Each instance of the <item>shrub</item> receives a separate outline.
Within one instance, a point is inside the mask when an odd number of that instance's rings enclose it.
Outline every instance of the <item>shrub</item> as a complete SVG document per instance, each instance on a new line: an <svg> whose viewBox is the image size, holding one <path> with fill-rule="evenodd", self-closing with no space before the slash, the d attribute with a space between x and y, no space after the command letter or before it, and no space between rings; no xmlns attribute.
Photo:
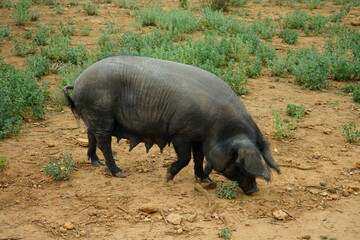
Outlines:
<svg viewBox="0 0 360 240"><path fill-rule="evenodd" d="M21 39L22 40L14 40L14 46L12 50L13 51L14 51L16 55L21 56L26 56L26 55L35 53L36 49L36 45L33 43L29 43L25 40Z"/></svg>
<svg viewBox="0 0 360 240"><path fill-rule="evenodd" d="M47 97L46 89L37 82L37 79L31 71L26 72L18 71L14 67L7 65L0 65L0 94L1 98L0 111L0 138L2 138L17 134L21 126L25 120L30 118L35 119L41 119L45 112L45 101Z"/></svg>
<svg viewBox="0 0 360 240"><path fill-rule="evenodd" d="M296 30L284 29L283 28L280 32L280 38L282 38L286 43L291 44L295 44L297 42L299 34Z"/></svg>
<svg viewBox="0 0 360 240"><path fill-rule="evenodd" d="M60 62L76 64L81 64L87 61L90 57L88 51L84 45L80 45L73 47L71 45L70 39L61 35L55 35L51 40L49 44L41 48L41 54L46 57L55 62Z"/></svg>
<svg viewBox="0 0 360 240"><path fill-rule="evenodd" d="M291 71L291 66L288 65L291 64L282 57L279 57L275 59L270 61L269 66L269 70L271 75L273 76L277 76L284 77L289 75L292 70Z"/></svg>
<svg viewBox="0 0 360 240"><path fill-rule="evenodd" d="M352 70L351 61L350 63L345 55L335 55L328 57L331 59L330 68L330 77L336 81L346 81L351 80L351 77L353 73L353 68Z"/></svg>
<svg viewBox="0 0 360 240"><path fill-rule="evenodd" d="M357 130L356 127L355 122L351 120L349 124L344 124L343 127L343 134L345 137L346 141L350 143L354 143L358 141L360 138L360 130Z"/></svg>
<svg viewBox="0 0 360 240"><path fill-rule="evenodd" d="M87 3L83 4L83 8L86 13L91 16L98 15L97 13L99 6L97 3L91 2L92 3Z"/></svg>
<svg viewBox="0 0 360 240"><path fill-rule="evenodd" d="M275 4L275 5L282 6L294 7L294 6L297 1L298 0L271 0L269 1Z"/></svg>
<svg viewBox="0 0 360 240"><path fill-rule="evenodd" d="M75 26L68 24L64 25L62 23L60 28L62 33L65 37L69 37L73 35L74 35L76 28Z"/></svg>
<svg viewBox="0 0 360 240"><path fill-rule="evenodd" d="M0 28L0 40L5 39L5 38L9 40L11 38L10 35L11 31L10 27L6 26L7 25L2 25Z"/></svg>
<svg viewBox="0 0 360 240"><path fill-rule="evenodd" d="M252 31L261 38L267 40L271 40L275 33L275 29L276 27L273 23L272 25L272 20L269 18L266 19L262 21L256 21L250 24L249 26L249 30Z"/></svg>
<svg viewBox="0 0 360 240"><path fill-rule="evenodd" d="M293 71L295 78L295 82L308 88L312 90L318 90L326 88L328 85L329 70L328 72L329 64L328 57L324 54L319 53L314 49L304 49L306 48L288 52L290 55L294 52L294 56L290 56L293 66Z"/></svg>
<svg viewBox="0 0 360 240"><path fill-rule="evenodd" d="M25 25L25 23L31 19L31 17L28 11L28 7L25 5L19 4L19 2L16 6L15 10L12 14L12 17L16 25L20 25L21 26Z"/></svg>
<svg viewBox="0 0 360 240"><path fill-rule="evenodd" d="M48 44L50 35L49 29L45 26L41 25L40 24L39 29L36 33L33 38L34 43L40 46L44 46Z"/></svg>
<svg viewBox="0 0 360 240"><path fill-rule="evenodd" d="M73 162L71 154L70 154L66 152L64 154L63 152L63 157L60 161L52 160L49 163L49 165L44 167L44 172L55 180L68 180L74 168L75 163Z"/></svg>
<svg viewBox="0 0 360 240"><path fill-rule="evenodd" d="M325 29L325 25L327 21L327 17L326 17L318 14L314 16L309 18L308 21L305 31L306 30L308 29L313 31L316 35L324 33Z"/></svg>
<svg viewBox="0 0 360 240"><path fill-rule="evenodd" d="M29 71L33 72L35 77L40 78L50 73L50 60L47 58L43 56L39 55L34 55L36 56L32 56L25 59L25 61L29 66L28 72Z"/></svg>
<svg viewBox="0 0 360 240"><path fill-rule="evenodd" d="M305 28L308 17L308 16L306 12L307 11L295 9L297 10L294 11L286 14L284 20L284 25L286 28L293 29L303 29Z"/></svg>
<svg viewBox="0 0 360 240"><path fill-rule="evenodd" d="M181 8L187 9L189 6L188 0L179 0Z"/></svg>
<svg viewBox="0 0 360 240"><path fill-rule="evenodd" d="M286 114L289 116L295 117L295 118L299 119L303 117L305 113L306 109L307 108L303 105L300 105L298 106L294 104L288 104L286 108Z"/></svg>
<svg viewBox="0 0 360 240"><path fill-rule="evenodd" d="M140 9L140 6L138 4L131 0L116 0L115 3L116 6L120 8L130 9L132 10L136 10Z"/></svg>
<svg viewBox="0 0 360 240"><path fill-rule="evenodd" d="M244 23L240 21L235 17L231 15L224 15L224 13L220 11L213 11L212 9L208 8L204 8L201 12L201 16L200 21L201 25L210 30L213 30L220 33L225 35L232 34L238 34L247 32L247 29L245 27Z"/></svg>
<svg viewBox="0 0 360 240"><path fill-rule="evenodd" d="M164 15L162 8L158 7L151 7L140 10L137 10L135 16L140 24L143 26L156 26L157 22L157 19L163 15Z"/></svg>
<svg viewBox="0 0 360 240"><path fill-rule="evenodd" d="M358 84L352 85L353 84L345 85L344 87L345 91L352 93L353 99L355 102L359 102L360 104L360 82L356 83Z"/></svg>
<svg viewBox="0 0 360 240"><path fill-rule="evenodd" d="M328 0L305 0L305 3L308 9L311 10L316 9L320 6L323 6L326 2Z"/></svg>
<svg viewBox="0 0 360 240"><path fill-rule="evenodd" d="M199 26L199 21L191 11L184 11L174 8L176 9L172 9L159 17L157 20L157 25L161 28L166 30L179 32L180 34L189 33L190 33L196 30Z"/></svg>
<svg viewBox="0 0 360 240"><path fill-rule="evenodd" d="M238 185L235 181L234 183L228 184L217 184L216 191L217 197L220 198L229 199L233 199L237 197L238 191Z"/></svg>

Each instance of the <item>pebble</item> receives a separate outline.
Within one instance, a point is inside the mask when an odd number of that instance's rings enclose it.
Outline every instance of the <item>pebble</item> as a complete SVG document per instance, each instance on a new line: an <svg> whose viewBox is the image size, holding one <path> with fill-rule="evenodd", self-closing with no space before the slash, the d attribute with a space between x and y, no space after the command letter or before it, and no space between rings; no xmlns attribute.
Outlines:
<svg viewBox="0 0 360 240"><path fill-rule="evenodd" d="M48 147L54 147L56 145L52 142L47 142Z"/></svg>
<svg viewBox="0 0 360 240"><path fill-rule="evenodd" d="M325 186L329 184L328 183L324 181L320 181L319 183L321 186Z"/></svg>
<svg viewBox="0 0 360 240"><path fill-rule="evenodd" d="M315 195L319 194L320 191L317 189L310 189L309 191L310 193Z"/></svg>
<svg viewBox="0 0 360 240"><path fill-rule="evenodd" d="M74 229L75 228L74 224L70 222L66 222L63 226L65 229L70 230Z"/></svg>
<svg viewBox="0 0 360 240"><path fill-rule="evenodd" d="M291 187L287 187L286 186L285 191L290 192L294 191L293 190L293 188Z"/></svg>
<svg viewBox="0 0 360 240"><path fill-rule="evenodd" d="M313 155L313 156L315 159L319 159L321 156L322 155L318 152L314 152Z"/></svg>
<svg viewBox="0 0 360 240"><path fill-rule="evenodd" d="M330 135L332 133L332 129L328 127L324 127L323 129L323 133L327 135Z"/></svg>
<svg viewBox="0 0 360 240"><path fill-rule="evenodd" d="M66 233L67 231L67 229L62 226L59 228L59 231L62 233Z"/></svg>
<svg viewBox="0 0 360 240"><path fill-rule="evenodd" d="M306 236L302 236L301 239L311 239L311 236L309 235L304 235Z"/></svg>
<svg viewBox="0 0 360 240"><path fill-rule="evenodd" d="M193 222L197 221L196 220L197 215L196 214L192 214L187 217L187 221L192 223Z"/></svg>
<svg viewBox="0 0 360 240"><path fill-rule="evenodd" d="M277 210L272 213L275 218L279 220L285 220L288 215L287 213L282 210Z"/></svg>
<svg viewBox="0 0 360 240"><path fill-rule="evenodd" d="M181 222L182 218L180 214L172 213L166 217L167 221L175 225L179 225Z"/></svg>
<svg viewBox="0 0 360 240"><path fill-rule="evenodd" d="M348 197L350 195L349 191L345 190L342 190L342 194L343 196Z"/></svg>
<svg viewBox="0 0 360 240"><path fill-rule="evenodd" d="M76 140L77 144L83 147L88 147L88 139L82 138L77 138Z"/></svg>

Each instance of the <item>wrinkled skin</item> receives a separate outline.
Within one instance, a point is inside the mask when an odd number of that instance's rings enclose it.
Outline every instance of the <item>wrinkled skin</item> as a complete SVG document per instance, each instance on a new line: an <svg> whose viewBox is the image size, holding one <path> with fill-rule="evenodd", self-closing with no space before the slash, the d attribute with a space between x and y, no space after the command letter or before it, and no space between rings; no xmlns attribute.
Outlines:
<svg viewBox="0 0 360 240"><path fill-rule="evenodd" d="M269 181L271 177L269 168L273 168L280 172L279 168L275 163L268 144L253 120L242 103L231 89L219 78L208 72L192 66L161 60L143 57L127 56L115 56L100 61L87 68L76 80L73 86L66 86L64 90L65 96L74 114L80 116L88 128L89 145L88 150L88 156L93 165L102 165L96 153L96 145L101 150L105 158L106 164L113 175L117 177L127 176L115 163L111 148L111 136L115 136L119 140L123 138L130 140L130 151L140 142L144 141L147 151L156 143L161 151L167 144L172 143L176 152L178 159L169 166L167 173L167 180L173 179L179 171L187 165L192 156L195 164L194 169L195 175L203 182L212 181L207 177L213 169L221 173L228 178L237 182L242 190L247 194L258 191L256 183L256 177L261 177ZM205 172L203 167L204 157L207 161ZM73 97L67 92L73 88Z"/></svg>

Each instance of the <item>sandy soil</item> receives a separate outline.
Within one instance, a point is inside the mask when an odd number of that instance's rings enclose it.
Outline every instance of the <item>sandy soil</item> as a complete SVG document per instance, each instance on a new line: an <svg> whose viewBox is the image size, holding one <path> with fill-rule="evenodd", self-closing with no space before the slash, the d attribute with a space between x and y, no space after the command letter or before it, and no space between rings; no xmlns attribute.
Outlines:
<svg viewBox="0 0 360 240"><path fill-rule="evenodd" d="M347 144L342 134L342 126L352 120L360 127L360 108L341 89L346 83L331 82L331 87L325 91L309 91L294 84L292 77L275 82L266 72L259 78L249 80L250 93L241 99L270 143L276 161L282 168L282 174L273 173L273 180L268 183L259 179L260 191L250 196L244 195L240 190L237 198L233 200L218 199L214 190L206 190L211 198L196 190L192 164L183 169L171 182L165 183L166 167L177 158L171 146L162 153L154 146L147 155L144 145L140 145L131 152L125 140L121 140L118 145L114 139L113 149L119 165L129 176L124 179L112 178L106 170L94 167L87 162L86 148L79 145L77 139L87 137L84 125L77 122L67 107L61 112L55 111L51 101L44 121L26 123L17 137L0 140L0 155L9 158L9 167L0 173L0 239L172 239L219 239L218 233L227 226L231 231L233 239L328 239L347 240L360 238L360 202L359 198L360 152L359 144ZM54 9L39 7L42 13L41 22L47 23L51 20L65 20L71 15L76 24L87 23L93 26L92 34L88 37L74 36L91 47L97 46L97 33L108 19L121 21L131 29L134 19L125 12L111 4L101 6L99 16L88 17L83 12L77 13L76 7L67 6L63 15L51 15ZM300 124L293 139L281 142L274 138L272 110L279 109L283 112L289 103L306 105L308 111ZM53 181L42 171L50 159L61 159L64 152L71 153L75 163L75 170L68 181ZM274 16L288 12L294 8L248 3L246 9L249 14L248 21L253 20L258 11ZM1 43L6 61L20 68L24 66L22 58L16 56L10 51L12 42ZM25 27L15 27L8 15L10 10L0 9L1 15L0 19L15 29L12 35L20 37L25 28L35 28L34 22ZM322 46L323 38L301 36L296 47L309 46L314 42ZM292 48L275 37L271 44L281 51ZM55 90L58 79L57 75L50 75L44 78ZM226 179L213 172L211 177L218 183L230 183ZM167 8L178 5L173 1L165 1ZM330 13L330 6L319 11L325 15ZM347 21L360 12L355 8L356 12L348 15ZM177 217L180 224L171 223L171 217Z"/></svg>

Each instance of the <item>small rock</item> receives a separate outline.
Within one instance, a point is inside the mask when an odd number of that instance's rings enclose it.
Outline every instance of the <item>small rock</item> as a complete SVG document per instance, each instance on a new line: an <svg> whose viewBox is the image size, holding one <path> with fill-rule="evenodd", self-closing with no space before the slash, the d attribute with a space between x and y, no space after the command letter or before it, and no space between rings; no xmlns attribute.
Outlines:
<svg viewBox="0 0 360 240"><path fill-rule="evenodd" d="M251 226L251 223L247 222L245 222L245 226Z"/></svg>
<svg viewBox="0 0 360 240"><path fill-rule="evenodd" d="M52 142L47 142L48 147L54 147L56 145Z"/></svg>
<svg viewBox="0 0 360 240"><path fill-rule="evenodd" d="M193 222L197 221L196 220L197 215L196 214L192 214L187 217L187 221L192 223Z"/></svg>
<svg viewBox="0 0 360 240"><path fill-rule="evenodd" d="M66 222L63 226L65 229L70 230L74 229L75 228L74 224L70 222Z"/></svg>
<svg viewBox="0 0 360 240"><path fill-rule="evenodd" d="M350 189L351 189L355 192L359 192L360 190L360 188L356 186L351 186Z"/></svg>
<svg viewBox="0 0 360 240"><path fill-rule="evenodd" d="M321 156L322 155L318 152L314 152L313 155L313 156L315 159L319 159Z"/></svg>
<svg viewBox="0 0 360 240"><path fill-rule="evenodd" d="M320 239L321 239L325 240L329 238L325 235L320 235Z"/></svg>
<svg viewBox="0 0 360 240"><path fill-rule="evenodd" d="M323 128L323 133L327 135L330 135L332 133L332 129L326 126L326 127Z"/></svg>
<svg viewBox="0 0 360 240"><path fill-rule="evenodd" d="M326 196L330 195L326 192L321 192L320 195L324 197L328 197Z"/></svg>
<svg viewBox="0 0 360 240"><path fill-rule="evenodd" d="M290 192L294 191L293 190L293 188L291 187L287 187L286 186L285 191Z"/></svg>
<svg viewBox="0 0 360 240"><path fill-rule="evenodd" d="M319 194L320 191L317 189L313 189L313 188L309 190L310 193L315 195Z"/></svg>
<svg viewBox="0 0 360 240"><path fill-rule="evenodd" d="M273 212L273 215L276 219L281 220L285 220L288 215L287 213L282 210L277 210Z"/></svg>
<svg viewBox="0 0 360 240"><path fill-rule="evenodd" d="M179 225L180 224L182 219L181 215L174 213L172 213L166 217L167 221L175 225Z"/></svg>
<svg viewBox="0 0 360 240"><path fill-rule="evenodd" d="M278 149L276 148L275 148L272 150L276 153L278 153Z"/></svg>
<svg viewBox="0 0 360 240"><path fill-rule="evenodd" d="M59 231L62 233L66 233L67 231L67 229L62 226L59 228Z"/></svg>
<svg viewBox="0 0 360 240"><path fill-rule="evenodd" d="M182 230L184 229L180 228L175 231L179 234L180 234L184 231Z"/></svg>
<svg viewBox="0 0 360 240"><path fill-rule="evenodd" d="M302 236L301 239L311 239L311 236L309 235L304 235L306 236Z"/></svg>
<svg viewBox="0 0 360 240"><path fill-rule="evenodd" d="M321 186L325 186L329 184L328 183L324 181L320 181L319 183Z"/></svg>
<svg viewBox="0 0 360 240"><path fill-rule="evenodd" d="M342 190L342 194L343 196L348 197L350 195L349 191L345 190Z"/></svg>
<svg viewBox="0 0 360 240"><path fill-rule="evenodd" d="M159 211L159 208L153 205L149 204L145 204L143 205L138 209L142 212L148 213L149 214L154 213Z"/></svg>
<svg viewBox="0 0 360 240"><path fill-rule="evenodd" d="M77 144L83 147L88 147L88 139L81 138L77 138L76 140Z"/></svg>
<svg viewBox="0 0 360 240"><path fill-rule="evenodd" d="M337 200L338 199L338 195L334 194L332 194L329 196L330 200Z"/></svg>

